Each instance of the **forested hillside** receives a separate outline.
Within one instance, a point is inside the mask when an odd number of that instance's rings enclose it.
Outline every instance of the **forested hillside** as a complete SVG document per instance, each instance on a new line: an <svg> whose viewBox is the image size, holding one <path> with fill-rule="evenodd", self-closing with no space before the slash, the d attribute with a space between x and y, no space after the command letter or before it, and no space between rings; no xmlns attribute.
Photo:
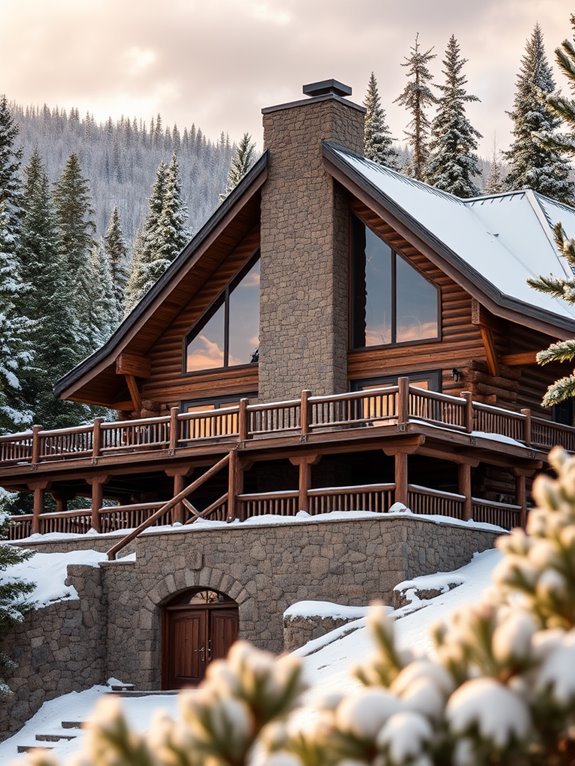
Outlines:
<svg viewBox="0 0 575 766"><path fill-rule="evenodd" d="M11 104L10 109L19 132L17 143L23 148L23 166L36 148L42 158L49 180L54 183L61 175L71 153L77 154L84 175L89 179L95 214L94 219L99 237L104 234L113 209L117 206L129 252L138 227L143 224L151 187L160 162L169 160L173 152L177 152L182 184L182 197L189 209L189 226L195 233L219 202L219 194L224 191L233 148L224 133L217 143L208 140L194 124L190 128L164 127L160 115L152 119L150 125L135 119L109 120L101 126L89 114L81 118L76 108L67 112L54 107L32 108Z"/></svg>

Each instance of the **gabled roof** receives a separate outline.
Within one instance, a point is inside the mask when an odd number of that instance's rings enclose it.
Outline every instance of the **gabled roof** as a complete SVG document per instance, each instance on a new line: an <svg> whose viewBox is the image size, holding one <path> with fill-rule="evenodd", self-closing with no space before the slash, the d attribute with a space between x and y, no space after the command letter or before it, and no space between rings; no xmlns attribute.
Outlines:
<svg viewBox="0 0 575 766"><path fill-rule="evenodd" d="M379 207L414 234L439 258L438 265L451 267L466 283L466 287L480 299L487 299L492 313L510 317L510 312L534 319L545 332L558 335L575 333L575 307L531 288L527 283L527 278L552 273L559 276L572 276L569 267L554 245L552 227L558 220L562 222L568 235L575 236L575 210L528 190L464 200L358 156L347 150L326 142L324 146L324 156L333 175L353 192L360 191Z"/></svg>
<svg viewBox="0 0 575 766"><path fill-rule="evenodd" d="M58 381L54 387L55 394L63 398L71 397L88 377L106 369L109 380L113 380L115 357L131 343L150 345L166 324L181 308L181 294L186 298L185 280L191 278L200 260L207 257L218 236L228 231L243 215L246 220L241 223L245 229L254 213L248 209L256 200L259 215L259 201L256 197L267 176L268 156L266 151L248 172L233 191L220 205L200 230L184 248L160 278L145 295L103 346L84 360ZM145 352L148 348L136 347L136 351ZM141 332L145 326L147 333Z"/></svg>

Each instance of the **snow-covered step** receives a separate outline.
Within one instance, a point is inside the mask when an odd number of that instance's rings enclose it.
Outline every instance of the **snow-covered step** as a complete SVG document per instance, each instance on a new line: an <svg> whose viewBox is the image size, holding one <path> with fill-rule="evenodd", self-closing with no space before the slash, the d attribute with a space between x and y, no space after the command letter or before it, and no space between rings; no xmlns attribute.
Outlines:
<svg viewBox="0 0 575 766"><path fill-rule="evenodd" d="M128 690L126 691L120 691L116 692L112 691L106 693L122 698L139 698L159 696L173 696L178 694L180 690Z"/></svg>
<svg viewBox="0 0 575 766"><path fill-rule="evenodd" d="M78 734L64 733L51 733L47 734L37 734L35 737L36 740L40 742L50 742L69 741L77 738Z"/></svg>
<svg viewBox="0 0 575 766"><path fill-rule="evenodd" d="M66 720L61 722L62 729L81 729L85 726L85 721Z"/></svg>
<svg viewBox="0 0 575 766"><path fill-rule="evenodd" d="M32 752L36 751L53 750L53 746L47 745L31 744L25 745L17 745L17 751L19 754L24 753Z"/></svg>

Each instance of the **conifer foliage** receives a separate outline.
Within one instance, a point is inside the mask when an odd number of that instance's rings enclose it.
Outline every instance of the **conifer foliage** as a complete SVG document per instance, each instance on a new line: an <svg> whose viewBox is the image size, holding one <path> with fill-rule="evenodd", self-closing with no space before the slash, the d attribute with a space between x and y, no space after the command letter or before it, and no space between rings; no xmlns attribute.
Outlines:
<svg viewBox="0 0 575 766"><path fill-rule="evenodd" d="M466 88L467 79L462 71L467 60L461 57L459 44L453 34L449 40L443 62L445 79L444 84L436 86L441 93L438 103L438 110L431 127L430 155L426 170L426 180L438 188L464 198L479 195L479 190L473 179L479 175L477 148L477 140L482 136L471 124L465 113L465 104L480 99L467 93Z"/></svg>
<svg viewBox="0 0 575 766"><path fill-rule="evenodd" d="M363 103L366 109L364 125L364 154L367 159L399 171L399 159L397 151L393 148L393 139L389 128L386 123L385 112L382 107L376 79L372 71L369 79L366 96Z"/></svg>
<svg viewBox="0 0 575 766"><path fill-rule="evenodd" d="M292 654L278 658L236 641L226 660L211 662L201 688L180 693L179 719L160 713L144 735L130 730L118 699L104 698L94 714L77 761L84 766L152 766L257 766L517 766L569 766L575 757L573 718L575 695L575 459L556 447L549 456L559 479L539 476L532 492L538 507L530 511L526 532L518 528L496 542L503 555L493 574L493 586L478 604L463 607L433 630L434 656L419 656L398 642L386 606L373 607L368 618L375 650L354 669L355 685L350 689L333 689L312 701L304 698L303 662ZM57 766L55 758L29 755L30 766Z"/></svg>
<svg viewBox="0 0 575 766"><path fill-rule="evenodd" d="M517 79L514 106L509 115L513 121L513 141L505 156L511 166L505 181L507 189L529 188L565 203L572 204L574 200L574 185L568 178L569 168L560 151L562 147L551 140L545 144L537 136L541 134L550 138L560 125L561 106L568 102L554 96L555 101L545 99L556 89L553 74L546 56L541 28L537 23L526 45ZM564 70L573 77L573 73L568 66ZM562 53L570 50L569 43Z"/></svg>
<svg viewBox="0 0 575 766"><path fill-rule="evenodd" d="M546 102L549 107L557 118L565 123L571 130L571 136L560 136L551 133L541 128L537 136L545 146L566 152L575 157L575 99L551 92L547 97ZM565 39L555 53L558 66L567 79L572 93L575 93L575 14L571 14L570 20L573 31L573 40Z"/></svg>
<svg viewBox="0 0 575 766"><path fill-rule="evenodd" d="M228 174L227 183L225 191L219 199L224 200L233 190L248 171L254 162L255 145L252 141L250 134L246 132L243 135L232 157Z"/></svg>
<svg viewBox="0 0 575 766"><path fill-rule="evenodd" d="M405 169L407 174L420 180L424 180L429 151L428 143L429 137L430 121L427 115L427 109L438 101L430 88L432 77L428 67L430 61L436 56L431 48L423 53L420 49L418 34L408 56L402 64L407 70L408 82L400 95L395 101L406 108L411 115L411 119L405 132L411 153L410 159Z"/></svg>
<svg viewBox="0 0 575 766"><path fill-rule="evenodd" d="M109 275L112 285L112 292L114 305L113 310L117 318L122 319L124 312L125 293L129 273L128 258L128 253L119 218L118 208L114 207L104 239L105 255L109 265Z"/></svg>

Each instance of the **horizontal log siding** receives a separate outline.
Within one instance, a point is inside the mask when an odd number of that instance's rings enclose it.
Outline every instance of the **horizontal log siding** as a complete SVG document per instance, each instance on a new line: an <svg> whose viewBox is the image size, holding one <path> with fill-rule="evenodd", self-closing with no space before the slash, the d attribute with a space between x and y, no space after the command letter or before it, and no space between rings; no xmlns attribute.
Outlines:
<svg viewBox="0 0 575 766"><path fill-rule="evenodd" d="M452 379L452 368L465 368L472 359L485 360L485 353L479 330L471 321L471 296L435 266L422 254L376 215L360 203L353 202L353 211L422 274L441 290L441 340L411 345L406 344L362 351L350 351L348 358L348 374L351 381L371 377L401 375L438 369L442 370L442 390L446 393L456 395L466 388L464 379L457 382Z"/></svg>
<svg viewBox="0 0 575 766"><path fill-rule="evenodd" d="M151 364L151 374L142 387L142 399L160 402L165 407L178 406L182 400L247 393L257 390L257 367L248 366L221 371L211 371L201 374L186 375L183 371L183 359L185 339L193 326L218 297L227 285L254 255L259 246L259 227L249 233L214 273L205 273L203 287L196 293L155 343L148 357Z"/></svg>

